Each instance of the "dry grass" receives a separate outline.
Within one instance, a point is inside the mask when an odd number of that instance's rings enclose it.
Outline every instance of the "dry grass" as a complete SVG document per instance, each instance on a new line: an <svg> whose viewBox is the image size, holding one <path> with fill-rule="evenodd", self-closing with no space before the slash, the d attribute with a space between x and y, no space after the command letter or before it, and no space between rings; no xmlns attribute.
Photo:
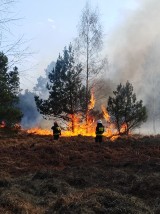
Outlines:
<svg viewBox="0 0 160 214"><path fill-rule="evenodd" d="M62 138L58 141L53 141L51 136L37 136L21 133L11 137L1 136L0 143L1 148L0 153L0 213L31 214L74 213L103 213L116 214L121 213L126 214L131 213L132 214L152 213L156 214L160 213L160 136L133 136L129 138L118 138L115 142L111 142L105 139L103 144L98 144L94 143L94 139L90 137L82 137Z"/></svg>

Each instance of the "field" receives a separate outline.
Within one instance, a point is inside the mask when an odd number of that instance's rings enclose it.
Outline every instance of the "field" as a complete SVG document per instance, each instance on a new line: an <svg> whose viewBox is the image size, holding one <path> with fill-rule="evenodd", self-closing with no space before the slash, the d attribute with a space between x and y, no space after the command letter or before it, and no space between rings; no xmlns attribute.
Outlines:
<svg viewBox="0 0 160 214"><path fill-rule="evenodd" d="M92 213L101 214L105 213L112 214L145 214L149 213L160 214L160 136L136 136L119 138L114 142L104 139L103 144L95 143L93 137L77 137L65 138L61 137L60 141L53 141L51 136L39 136L23 133L9 137L0 135L0 213L5 214L43 214L66 213L81 214Z"/></svg>

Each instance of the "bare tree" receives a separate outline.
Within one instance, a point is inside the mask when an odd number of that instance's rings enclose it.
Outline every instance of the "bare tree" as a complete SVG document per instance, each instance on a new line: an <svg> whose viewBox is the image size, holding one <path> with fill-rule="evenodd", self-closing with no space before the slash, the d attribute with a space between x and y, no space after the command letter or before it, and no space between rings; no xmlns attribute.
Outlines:
<svg viewBox="0 0 160 214"><path fill-rule="evenodd" d="M79 34L77 38L76 39L76 49L78 57L82 64L84 72L85 70L86 91L86 104L85 108L86 112L86 126L88 123L88 113L89 93L90 89L93 83L93 80L95 77L102 69L104 62L101 57L101 52L103 45L103 41L102 36L103 38L102 32L102 28L99 17L98 9L93 10L89 4L87 2L82 12L82 14L80 18L80 22L78 25L78 30Z"/></svg>
<svg viewBox="0 0 160 214"><path fill-rule="evenodd" d="M4 51L3 52L9 59L9 67L12 67L16 62L16 64L20 62L25 59L32 54L31 53L29 50L28 45L27 46L28 41L24 41L24 37L22 34L19 38L15 36L13 31L11 30L11 26L21 20L21 18L18 18L16 13L15 10L15 6L17 2L16 0L0 0L0 51Z"/></svg>

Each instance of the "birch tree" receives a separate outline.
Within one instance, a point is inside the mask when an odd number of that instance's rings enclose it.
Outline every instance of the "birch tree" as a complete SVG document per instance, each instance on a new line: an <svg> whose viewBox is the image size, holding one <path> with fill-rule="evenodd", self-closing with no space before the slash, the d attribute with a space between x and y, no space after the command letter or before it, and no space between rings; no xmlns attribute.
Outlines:
<svg viewBox="0 0 160 214"><path fill-rule="evenodd" d="M77 53L83 67L86 85L86 94L85 92L86 100L85 110L86 114L86 125L88 125L88 114L89 92L92 86L93 82L93 80L102 69L105 62L105 61L101 56L101 52L103 45L103 39L102 26L100 22L100 19L98 9L92 9L88 2L86 4L82 12L78 26L78 36L76 39L76 47Z"/></svg>

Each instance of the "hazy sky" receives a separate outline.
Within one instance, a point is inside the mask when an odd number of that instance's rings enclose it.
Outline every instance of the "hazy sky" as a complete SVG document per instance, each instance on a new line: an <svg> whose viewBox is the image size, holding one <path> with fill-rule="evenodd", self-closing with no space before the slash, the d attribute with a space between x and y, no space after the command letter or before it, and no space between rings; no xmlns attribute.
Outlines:
<svg viewBox="0 0 160 214"><path fill-rule="evenodd" d="M16 12L16 16L22 19L15 23L11 25L12 36L18 37L24 36L24 41L28 42L27 44L31 52L34 52L34 54L30 56L27 63L23 63L23 67L20 67L20 70L28 69L21 76L22 87L25 88L29 87L30 88L34 87L37 77L44 74L44 69L49 65L51 61L56 61L59 53L62 53L63 48L71 42L77 35L77 25L79 21L82 10L85 6L86 0L19 0L12 9L12 11ZM100 19L103 27L104 33L104 40L106 41L113 31L135 10L137 9L138 5L138 0L90 0L90 5L94 8L98 6L100 14Z"/></svg>

